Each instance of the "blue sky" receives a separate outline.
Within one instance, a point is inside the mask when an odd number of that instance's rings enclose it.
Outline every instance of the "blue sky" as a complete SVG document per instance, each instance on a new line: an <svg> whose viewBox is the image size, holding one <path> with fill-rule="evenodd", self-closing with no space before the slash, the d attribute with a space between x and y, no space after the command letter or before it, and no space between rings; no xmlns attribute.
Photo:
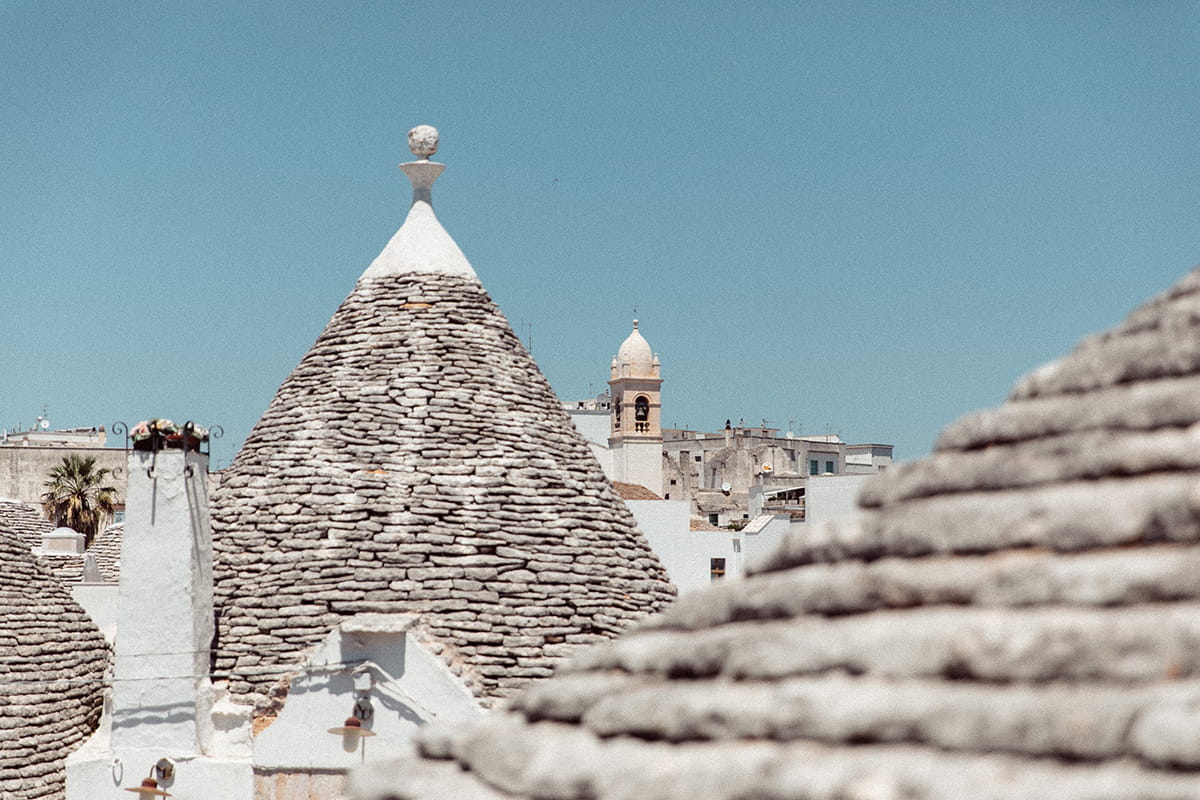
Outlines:
<svg viewBox="0 0 1200 800"><path fill-rule="evenodd" d="M214 461L225 464L329 317L404 218L411 192L395 164L409 159L404 134L417 123L438 126L447 170L433 193L436 211L563 399L598 393L636 305L643 333L664 362L664 423L716 430L729 418L894 445L902 459L927 453L939 428L967 411L1000 403L1016 377L1118 320L1200 261L1200 5L1192 3L228 3L41 3L0 1L0 427L28 427L44 406L56 428L164 416L224 426Z"/></svg>

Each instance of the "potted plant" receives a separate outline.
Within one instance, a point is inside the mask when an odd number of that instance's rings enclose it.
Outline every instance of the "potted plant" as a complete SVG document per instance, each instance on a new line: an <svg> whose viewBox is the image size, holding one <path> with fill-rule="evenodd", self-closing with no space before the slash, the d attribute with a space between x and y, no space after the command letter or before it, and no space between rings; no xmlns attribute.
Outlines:
<svg viewBox="0 0 1200 800"><path fill-rule="evenodd" d="M130 432L134 450L147 451L154 451L166 448L193 450L199 450L200 443L209 440L208 429L190 422L180 426L168 419L160 418L152 418L138 423Z"/></svg>

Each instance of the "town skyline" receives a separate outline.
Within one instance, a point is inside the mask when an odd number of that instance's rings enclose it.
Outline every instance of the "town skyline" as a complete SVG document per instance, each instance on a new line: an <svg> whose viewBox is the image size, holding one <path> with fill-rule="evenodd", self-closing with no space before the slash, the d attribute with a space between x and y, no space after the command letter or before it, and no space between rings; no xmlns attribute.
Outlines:
<svg viewBox="0 0 1200 800"><path fill-rule="evenodd" d="M564 402L603 391L609 361L634 317L663 363L663 425L717 431L729 419L895 445L899 460L927 453L939 429L966 412L1000 403L1016 377L1114 322L1200 261L1200 159L1190 135L1200 120L1199 10L1187 4L983 5L696 6L690 14L629 4L596 7L447 5L418 20L383 3L333 7L284 5L45 7L19 3L0 6L0 96L9 110L0 123L11 157L0 164L0 272L5 279L0 427L28 426L44 409L55 427L105 425L161 415L225 428L213 461L226 465L281 383L403 219L410 190L395 164L409 159L404 134L418 123L439 128L446 172L432 191L437 214Z"/></svg>

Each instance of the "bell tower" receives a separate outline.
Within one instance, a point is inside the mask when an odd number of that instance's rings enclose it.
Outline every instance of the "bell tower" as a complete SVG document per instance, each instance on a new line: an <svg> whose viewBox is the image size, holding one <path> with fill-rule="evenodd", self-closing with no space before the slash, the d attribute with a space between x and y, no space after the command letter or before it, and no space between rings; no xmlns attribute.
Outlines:
<svg viewBox="0 0 1200 800"><path fill-rule="evenodd" d="M662 493L661 371L659 360L639 330L635 318L632 331L622 344L612 363L609 384L612 401L609 444L613 459L613 480L642 485L658 494Z"/></svg>

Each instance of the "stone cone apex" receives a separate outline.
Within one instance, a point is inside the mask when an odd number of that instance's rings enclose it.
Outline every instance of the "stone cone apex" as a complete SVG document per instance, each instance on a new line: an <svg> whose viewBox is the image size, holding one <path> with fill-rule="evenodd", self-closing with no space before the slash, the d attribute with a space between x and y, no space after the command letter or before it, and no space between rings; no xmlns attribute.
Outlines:
<svg viewBox="0 0 1200 800"><path fill-rule="evenodd" d="M11 530L0 524L0 797L22 800L58 800L65 790L65 759L95 731L101 715L109 650L99 629L50 571L36 562L27 545Z"/></svg>
<svg viewBox="0 0 1200 800"><path fill-rule="evenodd" d="M578 645L604 640L674 598L674 587L546 381L474 274L433 268L445 249L405 250L430 260L402 270L367 271L282 386L224 477L211 502L216 558L217 673L232 672L232 695L267 711L278 698L278 678L341 621L359 612L420 613L415 635L424 636L485 705L542 676ZM417 200L396 244L425 202Z"/></svg>
<svg viewBox="0 0 1200 800"><path fill-rule="evenodd" d="M428 729L419 744L422 755L360 775L355 800L451 796L540 798L735 797L880 798L1035 800L1164 800L1192 795L1200 775L1200 418L1200 272L1194 272L1112 330L1084 341L1071 354L1022 378L1006 404L950 424L930 457L882 472L863 491L861 512L791 537L748 579L682 598L664 614L610 644L585 652L552 680L531 686L508 710L458 730Z"/></svg>

